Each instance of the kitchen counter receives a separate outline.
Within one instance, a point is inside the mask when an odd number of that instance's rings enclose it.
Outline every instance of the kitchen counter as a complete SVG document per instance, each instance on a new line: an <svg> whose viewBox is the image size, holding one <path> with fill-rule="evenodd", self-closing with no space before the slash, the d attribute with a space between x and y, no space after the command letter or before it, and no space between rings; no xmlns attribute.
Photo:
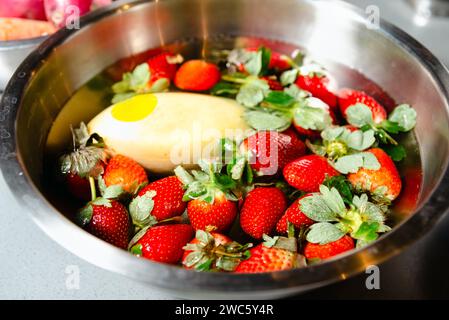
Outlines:
<svg viewBox="0 0 449 320"><path fill-rule="evenodd" d="M5 184L0 173L0 211L2 215L0 226L0 299L172 299L170 295L148 287L114 273L109 272L87 263L58 245L42 232L15 200ZM371 298L379 299L402 298L449 298L449 278L446 273L449 268L449 216L445 217L432 232L398 256L380 266L380 290L368 290L365 285L366 273L346 281L294 297L295 298ZM381 17L391 21L417 38L449 65L449 44L441 38L449 33L449 18L438 18L421 27L423 21L413 18L413 10L403 0L351 0L351 2L364 8L374 3L379 6ZM79 270L80 279L79 287L68 281L71 270Z"/></svg>

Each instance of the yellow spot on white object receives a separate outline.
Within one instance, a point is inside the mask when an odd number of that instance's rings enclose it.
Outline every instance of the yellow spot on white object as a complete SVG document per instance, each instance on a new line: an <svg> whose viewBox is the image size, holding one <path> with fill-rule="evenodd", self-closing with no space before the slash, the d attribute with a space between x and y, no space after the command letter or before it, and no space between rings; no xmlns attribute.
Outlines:
<svg viewBox="0 0 449 320"><path fill-rule="evenodd" d="M111 115L117 120L125 122L134 122L142 120L149 116L154 110L157 104L157 97L153 94L144 94L142 95L138 95L124 101L122 101L112 106Z"/></svg>

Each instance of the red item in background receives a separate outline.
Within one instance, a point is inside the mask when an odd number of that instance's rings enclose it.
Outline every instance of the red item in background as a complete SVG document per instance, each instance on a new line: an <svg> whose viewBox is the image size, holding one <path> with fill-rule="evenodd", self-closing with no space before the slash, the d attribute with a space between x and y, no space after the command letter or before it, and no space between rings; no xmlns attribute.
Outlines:
<svg viewBox="0 0 449 320"><path fill-rule="evenodd" d="M46 17L44 7L44 0L0 0L0 17L8 17L23 18L37 20L46 20Z"/></svg>

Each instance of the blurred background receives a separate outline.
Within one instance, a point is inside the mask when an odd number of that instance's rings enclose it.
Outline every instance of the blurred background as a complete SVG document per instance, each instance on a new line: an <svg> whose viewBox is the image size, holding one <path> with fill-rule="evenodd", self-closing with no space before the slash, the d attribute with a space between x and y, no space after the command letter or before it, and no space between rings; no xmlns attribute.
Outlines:
<svg viewBox="0 0 449 320"><path fill-rule="evenodd" d="M172 299L173 297L87 263L67 251L48 238L31 220L15 201L0 175L0 210L3 214L0 226L0 242L2 246L2 262L0 266L0 299ZM433 231L403 253L380 266L380 290L368 290L365 285L367 274L363 274L340 283L297 296L296 299L320 298L346 299L402 299L449 298L449 249L449 217L445 217ZM67 14L77 14L77 12L65 11L68 5L77 5L80 15L100 7L109 4L112 0L0 0L0 92L21 60L47 36L56 30L68 18ZM413 36L430 50L449 67L449 0L346 0L370 14L374 8L379 11L380 17L398 26ZM75 269L80 273L79 287L75 288L66 285L67 276Z"/></svg>

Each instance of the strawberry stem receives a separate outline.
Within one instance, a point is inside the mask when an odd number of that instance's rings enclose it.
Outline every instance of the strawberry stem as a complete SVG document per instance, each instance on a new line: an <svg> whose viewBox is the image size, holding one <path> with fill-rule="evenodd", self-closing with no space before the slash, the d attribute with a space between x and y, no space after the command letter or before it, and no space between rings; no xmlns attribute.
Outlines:
<svg viewBox="0 0 449 320"><path fill-rule="evenodd" d="M235 258L240 258L244 255L241 253L228 253L220 250L214 249L212 249L211 252L216 254L218 255L230 257Z"/></svg>
<svg viewBox="0 0 449 320"><path fill-rule="evenodd" d="M95 180L92 176L89 176L89 182L90 186L91 196L92 201L94 201L97 197L96 195Z"/></svg>
<svg viewBox="0 0 449 320"><path fill-rule="evenodd" d="M240 84L244 84L246 83L246 79L244 78L239 78L233 77L229 75L222 75L222 79L226 81L235 83Z"/></svg>

